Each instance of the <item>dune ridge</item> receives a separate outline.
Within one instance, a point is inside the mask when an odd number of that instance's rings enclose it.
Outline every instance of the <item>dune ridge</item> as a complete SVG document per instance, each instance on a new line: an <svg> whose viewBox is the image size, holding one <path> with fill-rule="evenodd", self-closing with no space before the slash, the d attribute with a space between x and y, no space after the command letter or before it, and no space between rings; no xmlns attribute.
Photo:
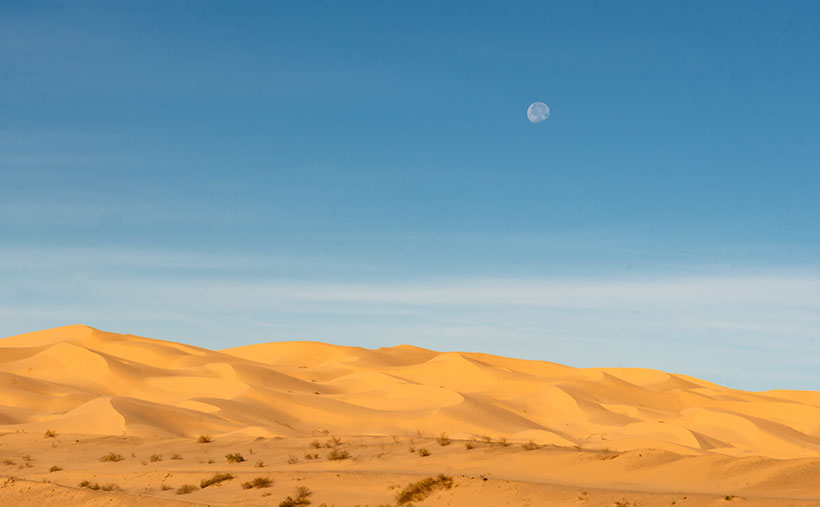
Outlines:
<svg viewBox="0 0 820 507"><path fill-rule="evenodd" d="M820 394L788 391L748 392L730 389L687 376L646 369L624 368L574 368L549 362L514 359L477 353L439 352L404 345L373 350L311 342L275 342L214 351L195 346L97 330L86 326L74 325L0 339L0 432L57 430L61 432L148 437L194 436L198 434L300 437L322 430L343 434L380 435L445 432L453 438L494 438L595 450L629 451L637 449L657 449L684 455L760 456L778 459L820 457Z"/></svg>

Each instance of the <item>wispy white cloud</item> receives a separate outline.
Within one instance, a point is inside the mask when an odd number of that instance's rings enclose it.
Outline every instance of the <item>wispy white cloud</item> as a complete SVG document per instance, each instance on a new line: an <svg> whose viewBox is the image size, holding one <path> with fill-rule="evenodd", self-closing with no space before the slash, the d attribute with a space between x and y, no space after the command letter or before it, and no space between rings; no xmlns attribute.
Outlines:
<svg viewBox="0 0 820 507"><path fill-rule="evenodd" d="M551 360L576 365L630 365L675 370L738 386L755 387L807 387L820 380L820 375L805 360L820 351L820 274L809 272L685 277L636 276L632 278L495 278L473 277L399 280L360 271L349 277L315 275L311 279L288 276L294 272L306 273L325 260L168 251L87 249L33 250L0 249L0 336L71 323L85 323L102 328L188 342L215 348L269 340L311 339L373 347L408 343L440 349L463 349ZM191 268L184 277L177 274L184 268Z"/></svg>

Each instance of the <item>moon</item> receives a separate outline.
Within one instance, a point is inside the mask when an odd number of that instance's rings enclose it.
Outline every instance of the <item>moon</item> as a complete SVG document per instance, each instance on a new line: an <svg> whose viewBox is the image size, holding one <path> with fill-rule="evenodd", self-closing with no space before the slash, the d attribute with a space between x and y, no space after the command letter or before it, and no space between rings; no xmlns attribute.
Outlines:
<svg viewBox="0 0 820 507"><path fill-rule="evenodd" d="M530 122L534 124L542 122L548 118L550 114L550 108L545 103L541 102L534 102L530 104L527 110L527 116Z"/></svg>

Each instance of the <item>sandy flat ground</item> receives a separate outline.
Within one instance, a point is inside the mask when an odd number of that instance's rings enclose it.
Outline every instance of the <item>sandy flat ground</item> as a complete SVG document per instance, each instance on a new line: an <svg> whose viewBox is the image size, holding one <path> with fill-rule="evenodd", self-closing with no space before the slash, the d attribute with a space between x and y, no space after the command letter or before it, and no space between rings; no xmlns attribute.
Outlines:
<svg viewBox="0 0 820 507"><path fill-rule="evenodd" d="M307 487L311 506L403 506L401 494L409 484L444 475L411 503L415 505L579 505L600 506L687 505L820 505L820 392L771 391L754 393L728 389L699 379L654 370L606 368L576 369L556 364L471 353L438 352L407 346L371 350L309 342L278 342L214 351L178 343L99 331L85 326L70 326L0 339L0 505L276 505ZM203 488L201 483L219 473L232 477ZM243 462L229 462L225 455L241 455ZM258 487L242 488L256 479ZM182 485L194 486L179 495Z"/></svg>

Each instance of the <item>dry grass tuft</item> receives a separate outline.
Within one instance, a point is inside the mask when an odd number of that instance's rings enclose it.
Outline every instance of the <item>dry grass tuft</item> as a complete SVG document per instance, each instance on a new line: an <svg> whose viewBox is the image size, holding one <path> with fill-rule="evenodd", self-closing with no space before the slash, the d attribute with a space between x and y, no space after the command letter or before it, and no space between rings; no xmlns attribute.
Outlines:
<svg viewBox="0 0 820 507"><path fill-rule="evenodd" d="M245 458L239 453L228 453L230 454L226 454L226 461L230 463L240 463L245 461Z"/></svg>
<svg viewBox="0 0 820 507"><path fill-rule="evenodd" d="M202 480L200 484L200 488L204 489L209 486L220 483L224 481L233 479L235 477L229 473L217 473L210 478Z"/></svg>
<svg viewBox="0 0 820 507"><path fill-rule="evenodd" d="M242 483L242 488L244 489L261 488L265 488L269 487L273 484L273 480L269 478L265 477L256 477L251 481Z"/></svg>
<svg viewBox="0 0 820 507"><path fill-rule="evenodd" d="M345 450L341 451L337 449L333 449L326 457L330 460L342 460L350 458L351 456L349 452Z"/></svg>
<svg viewBox="0 0 820 507"><path fill-rule="evenodd" d="M450 489L453 484L453 478L441 474L435 478L429 477L421 481L410 484L397 494L396 500L398 505L406 505L412 502L420 502L427 498L435 489Z"/></svg>
<svg viewBox="0 0 820 507"><path fill-rule="evenodd" d="M304 507L310 505L309 497L313 494L308 488L304 487L300 487L296 489L295 498L290 496L289 496L279 504L279 507Z"/></svg>
<svg viewBox="0 0 820 507"><path fill-rule="evenodd" d="M189 494L198 489L197 486L190 484L184 484L177 489L176 491L176 495Z"/></svg>

